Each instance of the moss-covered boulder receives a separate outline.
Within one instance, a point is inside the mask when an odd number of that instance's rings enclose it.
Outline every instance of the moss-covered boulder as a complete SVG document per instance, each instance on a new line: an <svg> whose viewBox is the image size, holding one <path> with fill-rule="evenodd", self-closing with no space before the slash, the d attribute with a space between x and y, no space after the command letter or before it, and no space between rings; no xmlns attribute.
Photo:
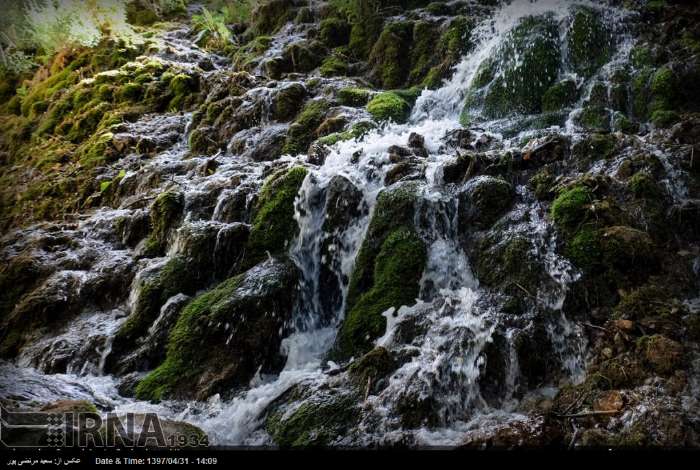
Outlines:
<svg viewBox="0 0 700 470"><path fill-rule="evenodd" d="M330 107L330 103L324 99L319 99L307 103L295 119L289 129L283 152L287 154L296 155L306 152L313 141L318 137L317 130L326 116Z"/></svg>
<svg viewBox="0 0 700 470"><path fill-rule="evenodd" d="M298 226L294 216L294 203L303 182L307 174L307 170L302 167L296 167L289 170L279 172L271 176L265 183L262 189L255 208L252 225L243 263L243 267L251 267L268 257L268 254L277 255L285 253L289 243L296 235L298 231Z"/></svg>
<svg viewBox="0 0 700 470"><path fill-rule="evenodd" d="M567 44L568 60L573 70L582 76L587 78L591 76L603 65L609 60L612 52L612 38L603 21L601 13L593 8L578 5L573 12L567 32Z"/></svg>
<svg viewBox="0 0 700 470"><path fill-rule="evenodd" d="M536 249L528 239L519 236L500 240L492 236L481 241L474 257L474 271L480 282L487 286L499 289L517 298L521 298L536 294L546 273L543 265L536 255Z"/></svg>
<svg viewBox="0 0 700 470"><path fill-rule="evenodd" d="M512 185L500 178L488 176L480 176L468 182L459 196L460 205L459 214L459 223L462 231L466 232L476 229L488 228L496 222L513 203L515 194Z"/></svg>
<svg viewBox="0 0 700 470"><path fill-rule="evenodd" d="M273 119L284 122L293 119L297 114L302 105L307 92L304 86L298 83L292 83L282 88L274 94L271 110Z"/></svg>
<svg viewBox="0 0 700 470"><path fill-rule="evenodd" d="M349 375L354 384L359 388L360 392L365 394L376 393L384 388L387 384L387 378L398 366L397 362L389 351L383 347L377 347L352 363L348 370Z"/></svg>
<svg viewBox="0 0 700 470"><path fill-rule="evenodd" d="M351 28L348 22L341 18L331 17L321 21L319 25L319 34L320 40L329 47L332 48L347 45L350 39L350 32Z"/></svg>
<svg viewBox="0 0 700 470"><path fill-rule="evenodd" d="M149 255L155 256L164 254L173 231L182 220L184 208L184 194L175 190L164 192L158 195L151 207L150 212L151 235L147 243L147 251Z"/></svg>
<svg viewBox="0 0 700 470"><path fill-rule="evenodd" d="M370 92L368 89L347 87L349 88L344 88L338 91L337 98L338 101L341 105L355 107L361 107L367 105L370 98Z"/></svg>
<svg viewBox="0 0 700 470"><path fill-rule="evenodd" d="M374 262L373 283L369 290L361 294L348 310L337 337L333 356L340 359L356 357L370 350L374 340L382 335L386 328L386 319L382 314L391 308L397 309L402 306L414 304L419 292L419 283L426 263L427 253L424 243L412 228L402 227L392 231L382 244Z"/></svg>
<svg viewBox="0 0 700 470"><path fill-rule="evenodd" d="M275 409L268 415L265 424L265 428L272 438L274 443L282 448L295 448L324 447L332 445L342 436L346 435L358 420L360 416L357 407L357 397L352 394L334 394L327 396L314 397L303 401Z"/></svg>
<svg viewBox="0 0 700 470"><path fill-rule="evenodd" d="M160 400L167 397L203 399L213 394L247 384L258 369L268 373L277 372L284 366L284 360L278 355L285 324L290 319L297 294L298 272L294 264L287 260L269 260L240 275L227 280L212 290L196 298L184 309L170 335L165 362L140 382L136 389L136 396L141 399Z"/></svg>
<svg viewBox="0 0 700 470"><path fill-rule="evenodd" d="M542 108L542 98L547 91L556 81L560 68L560 51L558 25L551 16L531 16L525 18L509 33L504 41L491 58L482 63L469 91L462 116L462 122L466 124L479 115L489 118L500 118L514 113L531 114L540 112Z"/></svg>
<svg viewBox="0 0 700 470"><path fill-rule="evenodd" d="M564 80L555 84L546 91L542 98L542 110L545 112L554 112L559 111L571 105L576 101L578 92L577 86L575 80Z"/></svg>
<svg viewBox="0 0 700 470"><path fill-rule="evenodd" d="M400 123L406 122L409 118L412 106L396 92L385 92L377 95L367 104L367 110L375 120L382 122L389 121Z"/></svg>
<svg viewBox="0 0 700 470"><path fill-rule="evenodd" d="M373 48L368 61L371 70L370 75L377 86L387 89L400 88L404 85L409 74L411 63L410 50L414 25L410 22L402 21L389 24L385 27Z"/></svg>
<svg viewBox="0 0 700 470"><path fill-rule="evenodd" d="M256 36L265 35L271 35L281 28L287 22L293 20L296 14L293 2L285 0L265 0L267 1L258 2L256 7L251 16L253 20L252 28Z"/></svg>
<svg viewBox="0 0 700 470"><path fill-rule="evenodd" d="M594 194L587 186L581 185L576 185L560 193L551 206L550 213L555 224L564 230L574 230L581 223L594 199Z"/></svg>

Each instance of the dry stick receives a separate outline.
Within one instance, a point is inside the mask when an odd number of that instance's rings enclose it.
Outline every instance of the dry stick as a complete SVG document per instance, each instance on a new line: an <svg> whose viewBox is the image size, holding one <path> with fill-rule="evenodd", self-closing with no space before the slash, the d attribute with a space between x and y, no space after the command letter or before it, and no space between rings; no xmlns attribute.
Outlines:
<svg viewBox="0 0 700 470"><path fill-rule="evenodd" d="M366 390L364 398L365 403L367 401L371 386L371 381L372 379L371 374L368 378Z"/></svg>
<svg viewBox="0 0 700 470"><path fill-rule="evenodd" d="M529 291L517 282L514 282L514 284L528 295L529 297L534 298L535 298Z"/></svg>
<svg viewBox="0 0 700 470"><path fill-rule="evenodd" d="M603 331L608 332L609 330L603 327L599 326L586 322L581 322L580 324L594 329L598 329Z"/></svg>
<svg viewBox="0 0 700 470"><path fill-rule="evenodd" d="M621 410L603 410L599 411L593 411L567 415L554 415L560 418L572 418L570 419L589 417L595 416L608 415L619 414Z"/></svg>
<svg viewBox="0 0 700 470"><path fill-rule="evenodd" d="M575 423L574 419L571 419L570 422L574 431L574 433L570 442L569 446L569 450L573 449L577 440L579 433L579 429L575 424Z"/></svg>

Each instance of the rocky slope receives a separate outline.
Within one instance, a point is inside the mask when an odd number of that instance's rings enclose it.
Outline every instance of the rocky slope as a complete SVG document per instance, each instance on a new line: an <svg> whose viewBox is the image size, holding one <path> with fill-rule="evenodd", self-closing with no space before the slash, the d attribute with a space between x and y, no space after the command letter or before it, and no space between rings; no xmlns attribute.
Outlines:
<svg viewBox="0 0 700 470"><path fill-rule="evenodd" d="M149 40L138 46L109 42L56 56L25 85L11 79L2 86L2 226L0 292L1 399L12 406L33 407L57 400L89 400L102 412L149 411L202 427L213 443L291 446L464 446L468 447L697 446L700 442L699 164L694 149L700 149L700 10L692 1L475 1L271 0L260 3L248 23L229 25L236 42L220 45L193 25L191 11L142 28Z"/></svg>

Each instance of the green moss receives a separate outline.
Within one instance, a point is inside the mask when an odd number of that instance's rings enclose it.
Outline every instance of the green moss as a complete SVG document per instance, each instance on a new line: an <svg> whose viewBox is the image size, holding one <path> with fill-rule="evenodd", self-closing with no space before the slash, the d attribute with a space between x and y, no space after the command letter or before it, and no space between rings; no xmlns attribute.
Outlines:
<svg viewBox="0 0 700 470"><path fill-rule="evenodd" d="M677 77L673 71L665 66L656 71L652 78L650 87L653 98L651 105L651 111L667 109L673 109L677 105L678 89Z"/></svg>
<svg viewBox="0 0 700 470"><path fill-rule="evenodd" d="M360 296L347 314L339 332L336 342L336 357L347 359L368 352L372 347L373 341L384 333L386 326L386 318L381 314L390 308L397 308L415 303L419 289L419 283L426 261L427 252L423 242L412 229L404 227L392 231L382 245L374 263L373 287Z"/></svg>
<svg viewBox="0 0 700 470"><path fill-rule="evenodd" d="M590 204L593 200L593 194L590 189L584 186L574 186L560 194L554 201L551 207L550 212L552 218L556 225L565 230L573 230L584 220Z"/></svg>
<svg viewBox="0 0 700 470"><path fill-rule="evenodd" d="M192 76L185 74L177 74L170 80L169 87L172 97L169 105L169 109L181 109L192 95L197 91L197 82Z"/></svg>
<svg viewBox="0 0 700 470"><path fill-rule="evenodd" d="M320 72L321 76L325 77L329 77L342 76L347 75L348 69L347 63L340 58L336 56L330 56L325 59L320 68Z"/></svg>
<svg viewBox="0 0 700 470"><path fill-rule="evenodd" d="M376 121L393 121L399 123L406 122L410 116L411 108L410 104L404 99L394 92L384 92L376 96L368 103L367 110Z"/></svg>
<svg viewBox="0 0 700 470"><path fill-rule="evenodd" d="M608 111L602 107L588 106L583 108L577 119L578 124L587 129L593 131L606 131L610 129L610 115Z"/></svg>
<svg viewBox="0 0 700 470"><path fill-rule="evenodd" d="M152 278L144 282L139 291L131 314L125 323L121 326L116 335L117 341L130 344L145 333L159 315L162 306L166 303L168 299L180 293L194 294L200 285L195 274L183 256L175 256L167 262L163 269Z"/></svg>
<svg viewBox="0 0 700 470"><path fill-rule="evenodd" d="M347 21L336 17L331 17L321 21L319 25L319 38L329 47L334 48L348 44L350 37L350 26Z"/></svg>
<svg viewBox="0 0 700 470"><path fill-rule="evenodd" d="M543 272L542 267L533 256L533 247L530 241L523 237L515 237L502 243L493 244L493 240L488 238L484 240L474 267L479 280L488 286L501 289L513 296L522 297L525 293L523 289L532 294L537 291Z"/></svg>
<svg viewBox="0 0 700 470"><path fill-rule="evenodd" d="M358 88L344 88L338 91L338 102L342 105L346 106L359 107L364 106L368 103L370 95L370 91L366 89Z"/></svg>
<svg viewBox="0 0 700 470"><path fill-rule="evenodd" d="M547 167L545 167L536 174L529 180L528 185L534 193L536 198L540 200L545 200L550 197L554 185L555 177Z"/></svg>
<svg viewBox="0 0 700 470"><path fill-rule="evenodd" d="M612 51L610 36L597 11L587 7L578 7L574 15L567 34L569 60L575 71L585 77L590 77L603 65L608 61Z"/></svg>
<svg viewBox="0 0 700 470"><path fill-rule="evenodd" d="M127 83L118 90L118 98L120 101L133 102L137 102L143 97L144 93L144 89L142 85L137 83Z"/></svg>
<svg viewBox="0 0 700 470"><path fill-rule="evenodd" d="M680 120L680 117L678 113L674 111L657 110L652 113L650 120L656 127L661 128L667 128L671 126Z"/></svg>
<svg viewBox="0 0 700 470"><path fill-rule="evenodd" d="M273 106L274 112L274 118L280 121L286 121L295 117L306 95L306 90L303 85L295 83L285 87L275 95ZM214 106L213 115L209 119L212 123L220 115L219 106Z"/></svg>
<svg viewBox="0 0 700 470"><path fill-rule="evenodd" d="M433 62L437 61L424 76L422 85L432 89L437 88L440 84L449 74L451 70L472 47L471 37L471 33L474 27L474 23L473 19L466 16L456 16L450 23L437 42L437 48L431 48L433 55ZM421 60L414 60L411 76L410 80L412 84L416 84L419 75L417 71L421 69Z"/></svg>
<svg viewBox="0 0 700 470"><path fill-rule="evenodd" d="M628 184L629 188L636 197L642 199L651 198L651 199L659 197L661 194L661 190L659 186L647 172L638 172L630 178Z"/></svg>
<svg viewBox="0 0 700 470"><path fill-rule="evenodd" d="M571 105L576 101L578 93L577 87L574 80L564 80L554 85L547 90L543 96L542 101L542 109L546 112L550 112L559 111Z"/></svg>
<svg viewBox="0 0 700 470"><path fill-rule="evenodd" d="M369 60L369 64L372 69L371 75L378 86L385 88L400 88L406 83L411 65L410 51L414 25L410 22L402 21L389 24L385 27L373 48Z"/></svg>
<svg viewBox="0 0 700 470"><path fill-rule="evenodd" d="M159 195L154 202L150 210L151 233L150 239L157 250L158 255L164 253L165 248L172 229L181 219L184 208L184 194L174 191L167 191Z"/></svg>
<svg viewBox="0 0 700 470"><path fill-rule="evenodd" d="M269 253L273 255L283 253L286 249L289 242L295 237L298 230L297 222L294 218L294 202L301 186L307 174L307 170L302 167L295 167L290 170L276 174L268 179L262 189L256 208L245 256L244 267L251 267L267 257Z"/></svg>
<svg viewBox="0 0 700 470"><path fill-rule="evenodd" d="M482 64L472 87L468 94L462 116L463 123L468 123L474 111L478 111L487 118L501 118L515 113L530 114L539 113L542 109L542 97L555 82L558 76L560 65L560 54L557 23L547 16L536 17L530 16L523 19L508 35L493 57Z"/></svg>
<svg viewBox="0 0 700 470"><path fill-rule="evenodd" d="M201 336L195 332L201 321L209 316L215 317L219 311L225 310L226 304L240 283L241 276L237 276L224 282L212 290L196 298L184 309L170 335L166 361L137 384L136 391L136 398L143 400L158 401L172 394L179 385L193 380L201 371L200 358L204 353L197 340Z"/></svg>
<svg viewBox="0 0 700 470"><path fill-rule="evenodd" d="M600 257L601 249L599 232L591 227L584 227L578 231L568 244L566 252L568 258L578 267L585 270L590 270L600 262Z"/></svg>
<svg viewBox="0 0 700 470"><path fill-rule="evenodd" d="M266 421L266 428L275 443L282 448L317 447L330 445L356 423L360 416L356 409L357 399L352 394L320 401L308 401L303 403L286 416L279 412L269 415Z"/></svg>
<svg viewBox="0 0 700 470"><path fill-rule="evenodd" d="M283 152L287 154L297 155L306 151L315 138L315 132L322 122L330 107L329 101L322 99L318 99L307 103L295 120L288 132Z"/></svg>

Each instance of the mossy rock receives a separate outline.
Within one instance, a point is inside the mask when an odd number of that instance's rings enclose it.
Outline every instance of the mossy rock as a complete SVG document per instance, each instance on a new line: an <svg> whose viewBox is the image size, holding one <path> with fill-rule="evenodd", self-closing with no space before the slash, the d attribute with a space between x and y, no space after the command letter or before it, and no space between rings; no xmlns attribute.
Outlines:
<svg viewBox="0 0 700 470"><path fill-rule="evenodd" d="M591 204L594 200L593 192L587 187L582 185L575 185L561 193L554 201L551 207L550 212L552 219L557 226L566 231L574 230L583 222Z"/></svg>
<svg viewBox="0 0 700 470"><path fill-rule="evenodd" d="M417 205L417 186L413 183L404 183L383 191L378 195L376 203L365 238L356 259L347 294L347 306L352 306L363 292L368 291L374 283L373 278L375 260L385 239L398 226L413 226L415 212Z"/></svg>
<svg viewBox="0 0 700 470"><path fill-rule="evenodd" d="M270 35L278 31L285 23L294 19L295 12L293 3L286 0L268 0L264 2L257 2L257 6L251 16L253 20L252 29L256 36L265 35Z"/></svg>
<svg viewBox="0 0 700 470"><path fill-rule="evenodd" d="M516 237L500 241L487 238L483 241L478 251L474 268L476 276L485 286L501 289L519 299L529 294L535 295L541 283L545 273L543 265L536 258L534 248L530 241L523 237Z"/></svg>
<svg viewBox="0 0 700 470"><path fill-rule="evenodd" d="M488 176L480 176L468 182L465 189L459 196L460 203L459 224L462 231L487 228L494 224L513 204L515 192L511 184L500 178Z"/></svg>
<svg viewBox="0 0 700 470"><path fill-rule="evenodd" d="M306 400L297 406L284 412L278 411L272 413L266 418L265 428L272 438L275 444L283 448L301 448L330 446L340 437L346 434L359 419L360 415L357 411L357 398L353 395L340 395Z"/></svg>
<svg viewBox="0 0 700 470"><path fill-rule="evenodd" d="M277 255L284 253L287 249L288 245L298 232L298 226L294 216L294 203L303 182L307 174L307 170L302 167L296 167L289 170L279 172L268 179L262 189L254 211L252 226L243 263L244 267L250 267L267 258L268 254Z"/></svg>
<svg viewBox="0 0 700 470"><path fill-rule="evenodd" d="M307 103L290 127L282 153L297 155L307 151L310 145L316 137L316 131L323 121L330 107L330 103L324 99L319 99Z"/></svg>
<svg viewBox="0 0 700 470"><path fill-rule="evenodd" d="M358 88L349 88L344 88L338 91L337 99L341 105L355 107L361 107L367 105L370 97L370 92L368 89Z"/></svg>
<svg viewBox="0 0 700 470"><path fill-rule="evenodd" d="M320 68L319 73L324 77L330 77L343 76L347 75L348 71L348 64L344 60L337 56L333 55L325 59Z"/></svg>
<svg viewBox="0 0 700 470"><path fill-rule="evenodd" d="M383 381L397 368L398 364L388 350L383 347L377 347L352 363L348 370L349 375L354 384L359 388L361 393L365 393L379 389L378 385Z"/></svg>
<svg viewBox="0 0 700 470"><path fill-rule="evenodd" d="M394 92L385 92L377 95L368 103L367 110L375 120L382 122L387 121L391 121L399 123L403 123L407 121L411 112L411 105L403 98Z"/></svg>
<svg viewBox="0 0 700 470"><path fill-rule="evenodd" d="M182 219L184 208L184 194L177 191L167 191L160 194L156 199L151 207L150 213L151 227L151 235L148 242L148 253L152 255L159 255L164 253L172 230Z"/></svg>
<svg viewBox="0 0 700 470"><path fill-rule="evenodd" d="M168 299L180 293L191 295L203 286L203 282L189 267L186 259L181 256L175 256L163 265L155 268L154 272L144 275L130 315L125 323L120 327L115 336L115 346L112 351L117 355L131 347L138 338L143 336L158 316L162 307Z"/></svg>
<svg viewBox="0 0 700 470"><path fill-rule="evenodd" d="M600 67L607 63L612 53L612 39L608 30L602 21L601 13L591 7L577 6L567 32L567 42L568 60L575 71L582 76L587 78L592 76Z"/></svg>
<svg viewBox="0 0 700 470"><path fill-rule="evenodd" d="M637 344L637 348L646 362L652 368L654 372L664 375L668 375L672 373L677 369L683 367L684 350L681 344L662 335L654 335L650 336L644 336L638 339Z"/></svg>
<svg viewBox="0 0 700 470"><path fill-rule="evenodd" d="M370 55L368 63L371 68L370 75L376 85L386 89L400 88L405 84L408 77L411 65L411 44L413 33L413 23L405 21L387 24L374 46Z"/></svg>
<svg viewBox="0 0 700 470"><path fill-rule="evenodd" d="M331 48L347 45L350 39L350 34L351 28L348 22L343 19L335 17L331 17L321 21L319 25L319 36L322 42Z"/></svg>
<svg viewBox="0 0 700 470"><path fill-rule="evenodd" d="M273 99L272 112L274 119L284 122L293 119L297 114L302 105L307 92L304 86L298 83L292 83L276 93Z"/></svg>
<svg viewBox="0 0 700 470"><path fill-rule="evenodd" d="M564 80L557 83L548 89L543 96L542 101L542 110L545 112L554 112L559 111L572 105L577 100L578 91L576 83L574 80Z"/></svg>
<svg viewBox="0 0 700 470"><path fill-rule="evenodd" d="M372 347L374 340L384 334L386 327L386 318L381 314L389 309L414 304L419 292L419 284L427 259L427 253L424 242L420 239L412 228L401 227L392 231L384 241L374 261L373 286L366 292L362 293L349 309L338 334L334 348L333 358L346 359L359 356L369 351Z"/></svg>
<svg viewBox="0 0 700 470"><path fill-rule="evenodd" d="M212 290L198 297L185 307L170 335L165 362L138 383L136 390L137 399L156 401L171 397L204 399L213 394L247 384L258 370L270 373L279 372L285 361L278 356L285 323L290 319L297 295L298 271L291 261L270 260L222 283Z"/></svg>
<svg viewBox="0 0 700 470"><path fill-rule="evenodd" d="M524 114L534 114L542 111L542 99L544 95L556 81L560 68L560 52L558 26L551 16L531 16L523 19L507 36L492 58L487 59L480 67L471 89L469 90L461 119L463 124L468 124L473 120L473 116L482 116L486 118L500 118L517 113Z"/></svg>

